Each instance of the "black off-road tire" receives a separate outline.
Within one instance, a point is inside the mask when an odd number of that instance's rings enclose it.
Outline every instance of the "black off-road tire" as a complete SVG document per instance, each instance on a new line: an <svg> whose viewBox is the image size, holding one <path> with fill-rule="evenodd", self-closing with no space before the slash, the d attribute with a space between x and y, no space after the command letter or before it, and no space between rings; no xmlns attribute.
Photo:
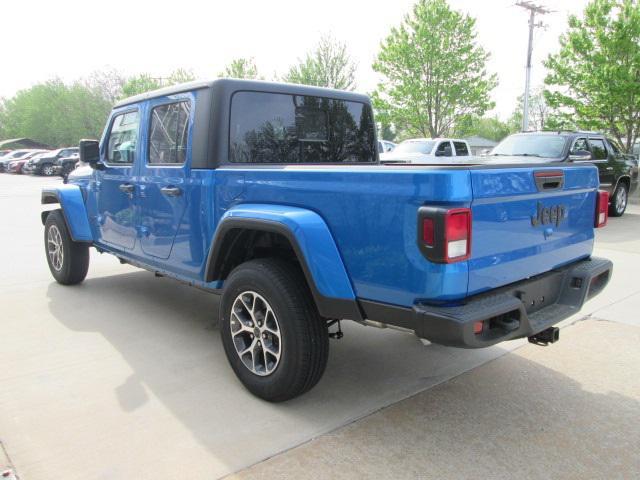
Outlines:
<svg viewBox="0 0 640 480"><path fill-rule="evenodd" d="M621 217L624 213L626 209L628 202L628 190L627 186L623 181L619 181L615 191L611 199L609 209L609 216L614 217Z"/></svg>
<svg viewBox="0 0 640 480"><path fill-rule="evenodd" d="M71 239L63 214L61 210L53 210L46 218L44 233L45 253L50 270L52 275L58 283L65 285L72 285L77 284L83 281L87 275L89 264L89 247L87 243L76 242ZM62 256L51 255L51 251L59 243L62 252Z"/></svg>
<svg viewBox="0 0 640 480"><path fill-rule="evenodd" d="M298 396L309 390L320 380L327 363L329 347L328 327L325 319L320 317L303 274L298 265L276 258L254 259L242 264L233 270L226 281L221 301L220 322L221 335L225 352L232 368L239 379L249 391L260 398L272 402L282 402ZM238 316L231 319L234 306L243 305L237 302L245 292L251 292L247 298L261 298L267 302L276 319L279 332L280 357L278 361L271 363L273 370L267 374L265 368L262 376L250 369L241 358L232 333L232 321L237 332ZM240 313L251 320L253 314L246 316L243 309ZM245 339L236 337L236 342L243 343Z"/></svg>

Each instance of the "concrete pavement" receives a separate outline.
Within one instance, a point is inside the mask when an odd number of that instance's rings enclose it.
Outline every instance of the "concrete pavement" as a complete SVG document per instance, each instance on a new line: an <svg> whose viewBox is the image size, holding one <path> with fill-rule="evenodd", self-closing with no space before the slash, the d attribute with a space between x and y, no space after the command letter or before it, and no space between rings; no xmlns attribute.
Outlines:
<svg viewBox="0 0 640 480"><path fill-rule="evenodd" d="M236 380L226 362L213 319L211 297L205 293L118 263L114 258L93 253L88 280L78 287L63 287L52 281L44 259L39 199L40 186L57 180L0 175L0 210L4 216L0 226L0 300L3 307L3 333L0 364L0 440L22 479L165 478L217 478L257 464L247 475L253 475L270 465L257 463L300 445L340 428L381 409L454 378L488 362L523 344L517 341L486 350L470 351L434 346L424 347L415 337L391 331L382 331L346 323L344 339L333 343L327 372L318 386L309 394L283 405L269 405L250 396ZM637 232L640 209L634 206L628 215L611 223L598 237L599 252L617 264L611 287L584 310L605 318L618 316L614 309L620 309L633 330L640 289L636 271L640 263ZM461 408L473 410L474 400L463 396ZM538 350L539 355L554 351L558 345ZM536 371L537 358L529 360L531 370ZM514 401L505 390L503 401ZM392 464L394 457L380 455ZM517 377L517 360L512 374Z"/></svg>

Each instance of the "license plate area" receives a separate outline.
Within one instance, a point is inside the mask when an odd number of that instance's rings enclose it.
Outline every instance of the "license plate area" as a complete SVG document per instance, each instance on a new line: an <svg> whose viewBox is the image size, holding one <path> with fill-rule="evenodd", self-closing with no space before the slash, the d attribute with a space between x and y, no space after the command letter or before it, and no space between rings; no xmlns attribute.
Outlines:
<svg viewBox="0 0 640 480"><path fill-rule="evenodd" d="M554 272L549 275L545 275L544 278L540 278L527 283L526 288L516 290L516 296L522 301L528 315L529 314L556 303L562 290L564 279L565 277L564 272Z"/></svg>

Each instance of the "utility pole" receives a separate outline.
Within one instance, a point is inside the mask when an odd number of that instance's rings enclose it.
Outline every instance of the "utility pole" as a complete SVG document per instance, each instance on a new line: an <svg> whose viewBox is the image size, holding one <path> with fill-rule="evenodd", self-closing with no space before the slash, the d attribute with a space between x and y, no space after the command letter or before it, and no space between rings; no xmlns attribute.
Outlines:
<svg viewBox="0 0 640 480"><path fill-rule="evenodd" d="M535 23L535 17L536 13L543 15L549 13L551 11L540 5L536 5L532 2L528 0L521 0L515 4L530 11L529 24L529 33L527 54L526 71L525 88L523 104L523 119L522 130L527 132L529 121L529 97L530 83L531 63L533 44L533 36L534 28L544 26L543 22Z"/></svg>

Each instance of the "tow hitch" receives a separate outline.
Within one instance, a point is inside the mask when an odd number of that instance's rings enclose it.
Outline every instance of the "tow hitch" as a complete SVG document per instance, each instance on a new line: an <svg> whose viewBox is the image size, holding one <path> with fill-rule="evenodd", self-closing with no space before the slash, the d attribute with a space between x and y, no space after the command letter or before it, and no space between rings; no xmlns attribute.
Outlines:
<svg viewBox="0 0 640 480"><path fill-rule="evenodd" d="M528 338L529 342L538 345L542 346L546 346L550 343L556 343L559 339L559 327L551 327L529 337Z"/></svg>

